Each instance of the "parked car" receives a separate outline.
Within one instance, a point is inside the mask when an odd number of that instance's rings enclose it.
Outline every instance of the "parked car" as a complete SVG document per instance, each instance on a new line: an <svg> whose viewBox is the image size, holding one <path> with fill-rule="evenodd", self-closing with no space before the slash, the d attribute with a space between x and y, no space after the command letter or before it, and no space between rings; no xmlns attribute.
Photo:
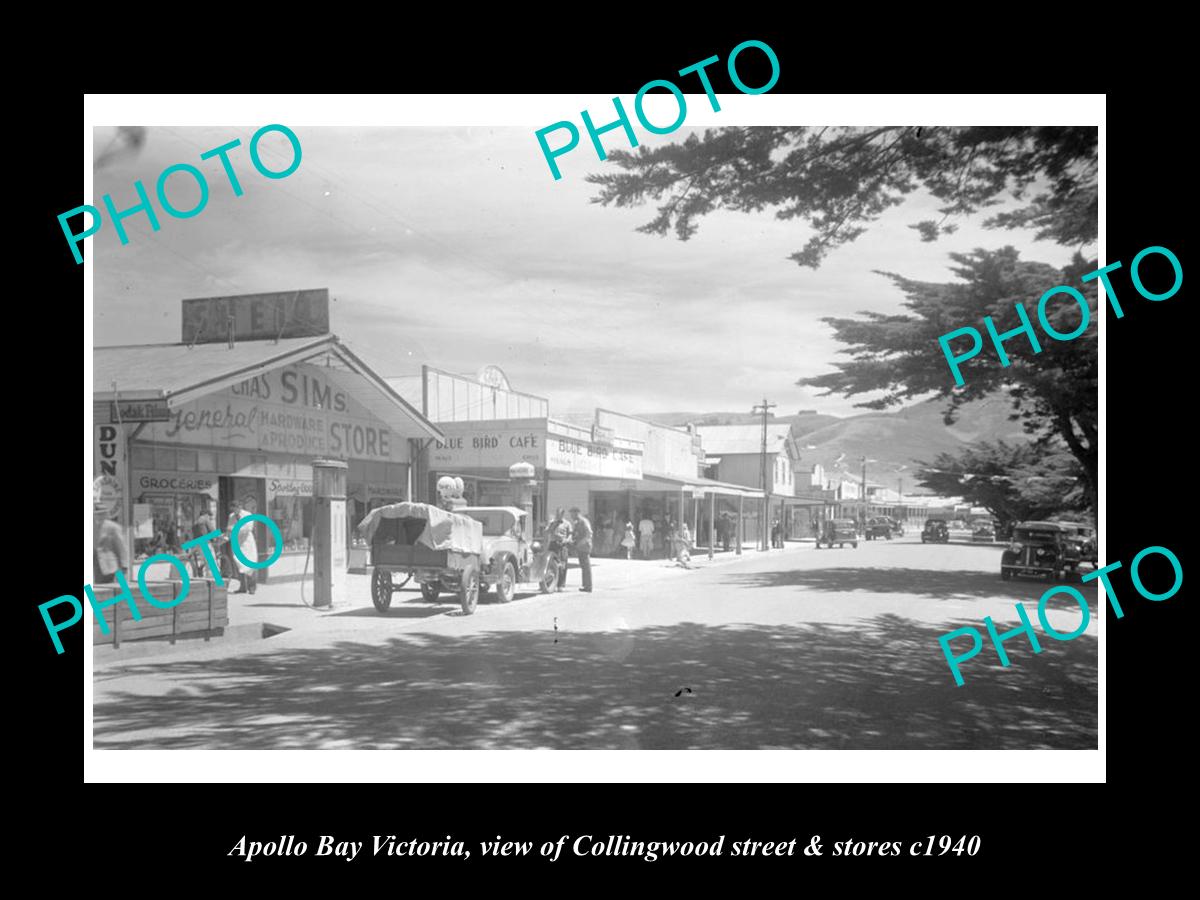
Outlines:
<svg viewBox="0 0 1200 900"><path fill-rule="evenodd" d="M995 529L993 524L989 522L976 522L972 531L972 542L993 542L996 538Z"/></svg>
<svg viewBox="0 0 1200 900"><path fill-rule="evenodd" d="M1069 531L1058 523L1032 521L1021 523L1014 528L1012 543L1004 550L1001 560L1001 577L1006 580L1019 576L1041 576L1047 579L1065 579L1067 572L1078 566L1078 557L1073 555Z"/></svg>
<svg viewBox="0 0 1200 900"><path fill-rule="evenodd" d="M1078 570L1079 562L1086 560L1096 567L1098 556L1097 543L1090 528L1084 524L1073 522L1056 522L1067 532L1068 550L1071 559L1074 563L1073 569Z"/></svg>
<svg viewBox="0 0 1200 900"><path fill-rule="evenodd" d="M474 613L479 596L493 586L498 600L509 602L518 590L540 590L547 593L557 581L558 562L553 553L534 545L527 513L515 507L464 507L451 512L427 504L407 502L382 506L368 513L358 527L370 545L369 564L372 568L371 595L376 611L387 612L393 593L414 577L418 581L423 598L434 603L442 592L452 592L466 616ZM407 576L399 586L393 582L393 572Z"/></svg>
<svg viewBox="0 0 1200 900"><path fill-rule="evenodd" d="M823 543L832 548L835 543L841 548L847 543L851 544L852 548L857 548L857 533L855 520L847 518L824 520L821 534L817 539L816 548L820 549Z"/></svg>
<svg viewBox="0 0 1200 900"><path fill-rule="evenodd" d="M865 530L864 537L868 540L880 538L891 540L893 532L893 521L888 516L877 516L868 520Z"/></svg>
<svg viewBox="0 0 1200 900"><path fill-rule="evenodd" d="M921 536L922 543L949 543L949 530L945 521L938 519L926 520Z"/></svg>

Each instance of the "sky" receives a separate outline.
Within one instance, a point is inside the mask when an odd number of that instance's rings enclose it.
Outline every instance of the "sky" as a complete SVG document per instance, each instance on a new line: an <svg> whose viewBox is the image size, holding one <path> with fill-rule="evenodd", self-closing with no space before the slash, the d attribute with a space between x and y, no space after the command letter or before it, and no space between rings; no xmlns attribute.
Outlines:
<svg viewBox="0 0 1200 900"><path fill-rule="evenodd" d="M95 258L95 344L179 342L181 299L326 287L330 290L332 330L385 377L418 374L422 363L467 375L490 363L504 369L513 388L549 398L552 412L582 412L598 406L625 412L746 411L766 396L783 416L805 408L836 415L857 415L856 398L825 397L795 384L797 379L829 372L841 348L820 318L864 311L900 312L901 293L874 269L926 280L949 280L950 253L1012 245L1027 259L1065 265L1073 249L1034 239L1029 232L982 229L984 215L958 221L959 232L925 244L908 225L937 216L935 199L917 194L884 215L855 242L834 250L816 272L786 258L803 247L810 233L804 223L778 221L773 214L710 213L689 242L636 232L653 215L654 205L619 210L590 202L596 191L583 177L606 168L585 145L558 159L564 176L555 182L529 127L294 127L304 152L299 168L285 179L269 180L253 170L247 150L253 128L152 126L140 151L114 154L95 170L94 202L109 192L118 210L137 203L133 182L139 178L151 193L160 171L176 163L194 164L208 175L209 204L191 219L174 219L159 211L160 231L139 214L124 220L130 242L122 247L108 222L86 245ZM243 143L229 154L245 193L235 197L216 159L201 163L199 154L237 138ZM285 137L271 133L260 144L265 165L282 170L292 158ZM168 181L168 197L181 210L195 206L199 190L186 174ZM96 157L111 149L116 128L98 126L93 134ZM648 146L683 140L691 128L666 136L639 135Z"/></svg>

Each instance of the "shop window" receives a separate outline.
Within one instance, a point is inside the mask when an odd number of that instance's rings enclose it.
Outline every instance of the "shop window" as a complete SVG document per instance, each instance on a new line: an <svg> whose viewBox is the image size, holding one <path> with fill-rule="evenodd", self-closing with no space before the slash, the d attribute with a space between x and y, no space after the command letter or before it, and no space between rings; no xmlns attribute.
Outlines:
<svg viewBox="0 0 1200 900"><path fill-rule="evenodd" d="M217 472L225 474L232 474L236 469L236 461L235 454L230 451L221 451L217 453Z"/></svg>
<svg viewBox="0 0 1200 900"><path fill-rule="evenodd" d="M155 459L153 446L134 444L131 449L131 463L133 468L142 469L150 469L154 468Z"/></svg>
<svg viewBox="0 0 1200 900"><path fill-rule="evenodd" d="M197 471L206 472L216 472L216 455L214 451L206 450L197 451Z"/></svg>
<svg viewBox="0 0 1200 900"><path fill-rule="evenodd" d="M193 472L197 471L198 459L197 451L192 450L180 449L176 451L176 467L178 471L186 471Z"/></svg>
<svg viewBox="0 0 1200 900"><path fill-rule="evenodd" d="M161 470L172 471L176 469L176 450L172 447L154 446L154 468Z"/></svg>
<svg viewBox="0 0 1200 900"><path fill-rule="evenodd" d="M277 495L270 501L269 514L279 528L284 540L284 551L306 550L311 537L312 525L312 498L293 495Z"/></svg>

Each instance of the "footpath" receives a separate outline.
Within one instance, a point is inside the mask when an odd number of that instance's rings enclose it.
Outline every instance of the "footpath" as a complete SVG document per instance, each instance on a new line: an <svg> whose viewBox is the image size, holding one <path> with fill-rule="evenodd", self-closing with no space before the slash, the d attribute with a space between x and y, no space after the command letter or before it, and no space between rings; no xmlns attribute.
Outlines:
<svg viewBox="0 0 1200 900"><path fill-rule="evenodd" d="M738 561L813 549L813 541L788 541L783 549L763 551L746 544L742 553L718 551L709 560L706 549L699 549L686 570L673 560L592 558L594 592L590 596L580 592L580 571L572 560L564 592L554 594L524 593L508 604L497 603L492 592L482 596L473 616L463 616L455 598L447 594L434 603L424 601L415 582L394 593L391 607L386 614L377 613L371 601L369 574L348 574L345 603L330 609L312 609L312 580L260 584L255 593L229 595L229 625L222 637L184 640L172 645L164 641L125 642L117 651L107 644L93 647L93 671L113 677L124 667L174 661L224 657L285 647L328 646L340 640L384 641L414 630L418 620L427 620L421 627L435 626L437 631L463 632L521 627L534 607L544 614L549 605L567 610L596 597L641 590L654 585L668 587L672 582L709 567L730 565Z"/></svg>

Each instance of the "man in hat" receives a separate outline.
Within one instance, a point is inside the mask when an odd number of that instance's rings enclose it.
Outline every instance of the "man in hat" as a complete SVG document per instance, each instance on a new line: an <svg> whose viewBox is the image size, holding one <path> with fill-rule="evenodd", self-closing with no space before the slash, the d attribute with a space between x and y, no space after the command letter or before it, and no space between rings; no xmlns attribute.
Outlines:
<svg viewBox="0 0 1200 900"><path fill-rule="evenodd" d="M574 548L580 567L582 579L581 592L592 592L592 577L590 561L590 556L592 551L593 531L591 524L578 507L571 507L570 513L574 543Z"/></svg>
<svg viewBox="0 0 1200 900"><path fill-rule="evenodd" d="M109 517L109 511L106 503L94 502L94 584L114 583L116 571L128 569L129 564L128 553L121 527Z"/></svg>

